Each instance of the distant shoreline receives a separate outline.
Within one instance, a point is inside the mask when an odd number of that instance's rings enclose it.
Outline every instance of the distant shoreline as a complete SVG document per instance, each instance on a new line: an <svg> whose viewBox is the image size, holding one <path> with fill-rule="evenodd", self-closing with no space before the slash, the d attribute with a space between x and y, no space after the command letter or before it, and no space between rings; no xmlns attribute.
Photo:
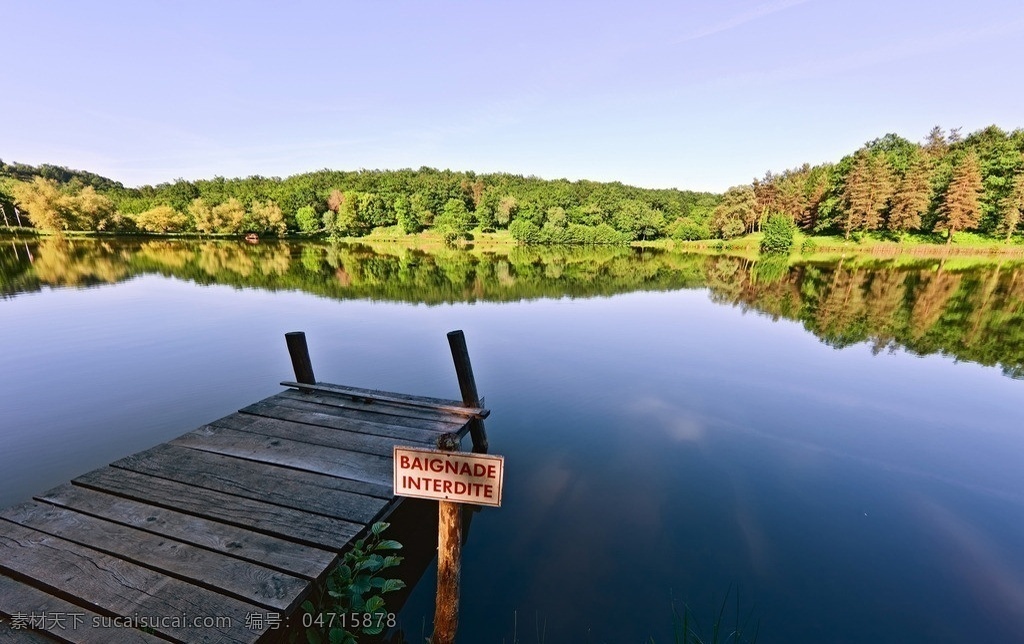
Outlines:
<svg viewBox="0 0 1024 644"><path fill-rule="evenodd" d="M876 257L880 259L898 258L991 257L1024 257L1024 245L1018 241L999 240L961 232L950 244L926 241L918 237L902 242L882 239L845 240L840 237L823 235L816 236L798 235L789 258L796 261L819 260L833 260L852 255ZM484 233L472 230L472 238L448 245L441 235L431 231L412 234L396 233L391 229L378 229L365 236L332 238L306 235L261 236L259 243L278 241L357 244L396 244L424 250L470 248L477 250L515 246L540 247L593 247L580 244L520 244L505 231ZM753 259L757 257L761 234L756 233L728 240L683 241L667 239L648 241L635 241L619 247L648 248L682 252L743 255ZM89 231L64 231L63 236L68 239L129 239L203 241L245 241L245 236L240 234L155 233L108 233ZM57 234L30 228L0 227L0 240L53 239Z"/></svg>

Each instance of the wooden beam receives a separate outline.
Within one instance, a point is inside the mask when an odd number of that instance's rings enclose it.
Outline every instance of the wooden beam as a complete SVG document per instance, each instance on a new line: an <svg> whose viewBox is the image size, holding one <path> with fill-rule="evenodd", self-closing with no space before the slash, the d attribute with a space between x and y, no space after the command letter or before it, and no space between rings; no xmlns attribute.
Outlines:
<svg viewBox="0 0 1024 644"><path fill-rule="evenodd" d="M464 406L468 408L477 408L482 406L475 380L463 331L455 330L447 334L461 392ZM482 420L485 416L476 416L471 420L469 429L473 443L473 451L479 453L487 453L489 445L485 428Z"/></svg>
<svg viewBox="0 0 1024 644"><path fill-rule="evenodd" d="M303 390L322 391L364 400L378 400L388 402L393 404L442 410L455 415L485 418L491 413L487 409L478 407L467 407L457 401L421 397L407 396L401 394L334 385L326 385L322 384L312 385L290 381L282 381L280 385Z"/></svg>
<svg viewBox="0 0 1024 644"><path fill-rule="evenodd" d="M306 384L315 384L316 382L312 367L305 335L304 332L290 332L285 334L286 342L297 381Z"/></svg>

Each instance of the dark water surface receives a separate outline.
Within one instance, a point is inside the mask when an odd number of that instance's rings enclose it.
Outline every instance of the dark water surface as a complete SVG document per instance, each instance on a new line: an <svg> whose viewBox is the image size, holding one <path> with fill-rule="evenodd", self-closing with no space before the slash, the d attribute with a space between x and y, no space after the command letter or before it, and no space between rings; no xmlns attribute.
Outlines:
<svg viewBox="0 0 1024 644"><path fill-rule="evenodd" d="M1013 377L1024 372L1024 266L929 260L901 265L864 261L785 267L739 259L620 249L425 253L393 248L174 243L137 241L23 243L0 240L0 505L9 505L120 457L164 441L277 391L291 373L282 333L306 330L319 380L444 397L459 397L444 332L465 329L478 383L493 414L487 422L493 452L506 456L505 505L476 514L464 553L461 642L671 642L672 608L686 603L708 632L727 592L740 591L740 609L760 619L758 642L962 642L1024 641L1024 382ZM400 619L413 642L431 629L433 569L409 597Z"/></svg>

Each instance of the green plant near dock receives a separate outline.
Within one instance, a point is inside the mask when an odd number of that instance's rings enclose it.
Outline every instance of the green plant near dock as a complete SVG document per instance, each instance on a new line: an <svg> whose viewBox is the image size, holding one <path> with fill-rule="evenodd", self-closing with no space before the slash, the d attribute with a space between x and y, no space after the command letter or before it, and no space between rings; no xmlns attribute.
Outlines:
<svg viewBox="0 0 1024 644"><path fill-rule="evenodd" d="M760 626L759 620L753 624L753 634L750 633L751 628L752 611L748 612L741 622L740 593L737 587L732 618L733 624L731 628L727 625L726 613L731 593L731 587L725 597L709 633L705 632L688 606L684 602L681 614L674 600L671 604L673 627L673 644L756 644ZM648 644L656 644L653 637L648 640Z"/></svg>
<svg viewBox="0 0 1024 644"><path fill-rule="evenodd" d="M304 631L293 636L292 643L305 641L311 644L355 644L358 635L377 636L393 624L385 607L384 594L405 588L405 583L399 579L386 577L383 572L400 564L403 558L392 553L403 548L399 542L381 538L388 525L385 521L373 524L367 537L357 540L315 592L315 598L304 602L301 606Z"/></svg>

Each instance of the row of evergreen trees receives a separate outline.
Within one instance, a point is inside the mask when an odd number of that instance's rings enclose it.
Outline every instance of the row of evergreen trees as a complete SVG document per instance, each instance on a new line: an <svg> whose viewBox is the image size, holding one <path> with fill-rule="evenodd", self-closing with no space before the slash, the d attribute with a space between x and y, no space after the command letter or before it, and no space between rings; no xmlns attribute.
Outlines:
<svg viewBox="0 0 1024 644"><path fill-rule="evenodd" d="M785 213L806 232L840 234L846 238L879 230L897 238L911 232L940 232L949 240L956 231L974 231L1007 239L1019 230L1024 210L1024 129L1008 133L993 125L963 138L957 129L947 134L936 126L921 145L892 134L875 140L835 164L803 167L778 174L770 173L748 185L728 189L709 221L690 221L679 233L685 239L729 238L756 230L767 213Z"/></svg>
<svg viewBox="0 0 1024 644"><path fill-rule="evenodd" d="M471 231L508 229L513 237L526 243L614 243L670 237L681 240L726 239L757 231L773 214L787 217L806 232L855 236L878 230L898 238L909 232L941 232L950 240L954 233L967 230L1007 239L1019 230L1024 212L1024 129L1008 133L993 126L966 136L934 128L921 145L889 133L835 163L772 173L720 195L676 190L648 190L612 183L542 179L505 174L441 171L435 169L343 172L324 170L281 179L258 177L184 181L131 189L95 174L58 167L0 163L0 212L8 225L25 222L44 230L65 230L280 234L363 236L375 228L395 226L408 234L431 228L450 238L468 237Z"/></svg>

